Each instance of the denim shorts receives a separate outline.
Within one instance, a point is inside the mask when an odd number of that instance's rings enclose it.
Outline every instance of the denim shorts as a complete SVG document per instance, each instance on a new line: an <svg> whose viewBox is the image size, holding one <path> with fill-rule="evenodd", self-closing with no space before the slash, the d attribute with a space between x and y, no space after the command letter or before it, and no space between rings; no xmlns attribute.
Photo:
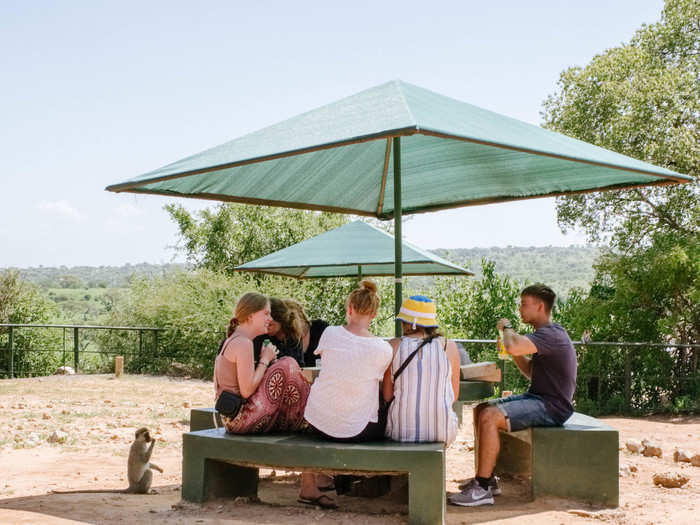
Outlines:
<svg viewBox="0 0 700 525"><path fill-rule="evenodd" d="M488 404L498 407L505 417L508 427L508 431L515 431L536 426L559 426L550 415L542 398L536 395L529 393L518 395L514 395L504 398L489 400Z"/></svg>

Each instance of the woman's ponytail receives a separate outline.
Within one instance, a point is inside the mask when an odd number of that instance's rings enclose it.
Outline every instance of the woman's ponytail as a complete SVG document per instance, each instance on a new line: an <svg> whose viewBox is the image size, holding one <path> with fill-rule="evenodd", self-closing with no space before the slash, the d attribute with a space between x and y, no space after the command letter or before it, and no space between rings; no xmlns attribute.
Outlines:
<svg viewBox="0 0 700 525"><path fill-rule="evenodd" d="M230 337L234 332L236 328L239 324L237 317L233 317L230 321L227 330L227 337Z"/></svg>

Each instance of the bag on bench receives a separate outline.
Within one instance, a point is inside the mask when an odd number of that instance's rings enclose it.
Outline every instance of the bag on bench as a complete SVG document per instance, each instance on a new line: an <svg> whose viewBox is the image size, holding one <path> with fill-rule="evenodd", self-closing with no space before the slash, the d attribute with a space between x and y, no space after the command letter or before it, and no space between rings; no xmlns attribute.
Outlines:
<svg viewBox="0 0 700 525"><path fill-rule="evenodd" d="M215 405L215 410L222 415L231 418L235 418L245 401L241 396L228 391L222 391Z"/></svg>

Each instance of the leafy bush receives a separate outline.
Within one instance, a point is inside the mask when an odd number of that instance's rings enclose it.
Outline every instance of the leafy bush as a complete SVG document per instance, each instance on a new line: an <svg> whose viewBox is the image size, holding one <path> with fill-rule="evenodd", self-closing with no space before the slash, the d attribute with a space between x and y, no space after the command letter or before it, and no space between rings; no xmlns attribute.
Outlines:
<svg viewBox="0 0 700 525"><path fill-rule="evenodd" d="M47 324L58 314L53 302L44 296L36 286L21 280L17 271L6 271L0 274L0 323L9 324ZM13 363L14 375L44 375L53 373L61 364L60 339L60 331L29 328L13 328ZM0 357L0 377L10 377L10 352L1 352ZM9 348L9 328L0 327L0 348Z"/></svg>

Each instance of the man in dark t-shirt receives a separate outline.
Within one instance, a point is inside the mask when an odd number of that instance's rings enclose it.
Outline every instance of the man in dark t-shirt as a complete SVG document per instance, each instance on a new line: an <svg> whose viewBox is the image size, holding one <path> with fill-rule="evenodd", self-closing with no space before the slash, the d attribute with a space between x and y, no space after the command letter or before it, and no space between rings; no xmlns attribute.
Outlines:
<svg viewBox="0 0 700 525"><path fill-rule="evenodd" d="M493 474L500 447L499 430L515 431L535 426L561 426L573 413L572 401L576 383L577 366L575 349L564 327L551 321L551 311L556 296L552 289L542 283L526 287L521 293L520 312L522 321L533 326L535 332L522 336L514 331L508 319L498 320L497 329L504 334L502 343L520 370L532 382L527 393L494 400L478 405L474 412L475 435L478 441L477 476L461 486L462 492L449 496L450 503L462 506L475 506L494 503L493 496L501 494L497 479Z"/></svg>

